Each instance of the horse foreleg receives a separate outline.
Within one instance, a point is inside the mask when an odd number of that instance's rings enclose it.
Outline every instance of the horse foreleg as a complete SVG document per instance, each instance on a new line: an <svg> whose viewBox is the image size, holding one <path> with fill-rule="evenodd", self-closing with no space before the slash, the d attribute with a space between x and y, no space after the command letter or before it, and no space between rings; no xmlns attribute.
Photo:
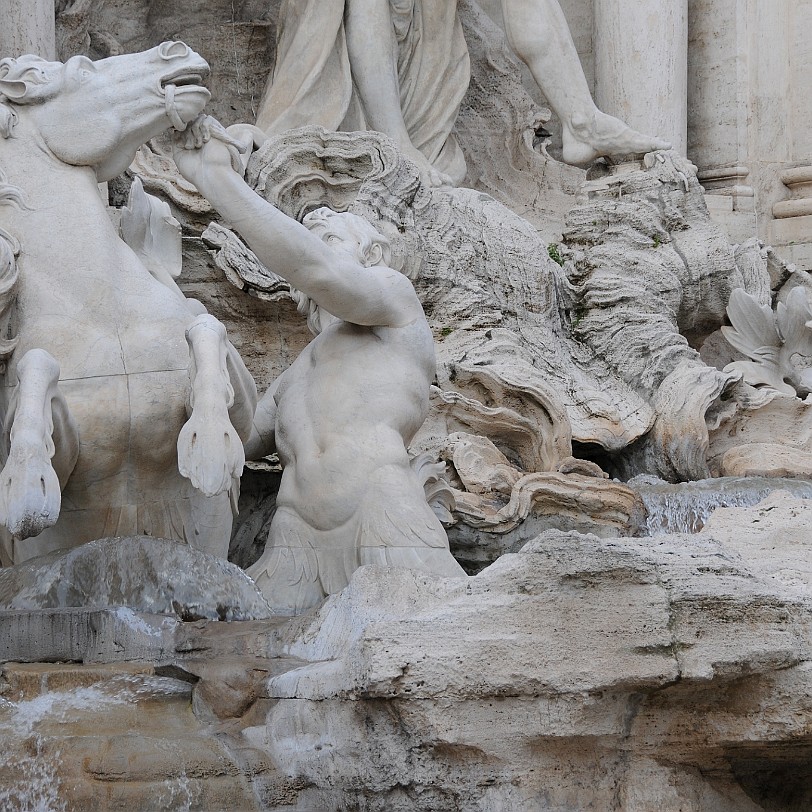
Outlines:
<svg viewBox="0 0 812 812"><path fill-rule="evenodd" d="M58 387L60 368L56 360L44 350L33 349L25 353L17 366L18 385L12 397L5 422L8 455L0 476L0 520L14 537L25 539L37 535L57 522L61 504L61 491L76 464L79 448L78 433L66 402Z"/></svg>
<svg viewBox="0 0 812 812"><path fill-rule="evenodd" d="M235 394L228 371L228 343L224 326L212 316L204 314L197 317L186 332L191 358L190 370L191 386L189 401L190 416L178 436L178 460L180 473L191 481L194 487L207 496L215 496L231 488L233 483L241 474L244 463L243 441L231 422L229 412L235 403Z"/></svg>

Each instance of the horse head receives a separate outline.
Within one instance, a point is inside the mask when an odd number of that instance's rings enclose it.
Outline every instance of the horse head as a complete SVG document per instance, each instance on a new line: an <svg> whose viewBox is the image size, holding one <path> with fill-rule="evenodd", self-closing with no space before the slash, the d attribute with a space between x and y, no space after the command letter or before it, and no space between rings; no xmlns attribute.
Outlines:
<svg viewBox="0 0 812 812"><path fill-rule="evenodd" d="M49 61L30 55L0 60L0 135L8 139L18 125L23 137L33 138L45 151L67 165L93 167L100 182L115 177L128 167L139 147L171 126L181 130L201 112L211 95L202 83L209 73L208 63L182 42L166 42L157 47L140 53L121 55L95 61L83 56L74 56L65 63Z"/></svg>

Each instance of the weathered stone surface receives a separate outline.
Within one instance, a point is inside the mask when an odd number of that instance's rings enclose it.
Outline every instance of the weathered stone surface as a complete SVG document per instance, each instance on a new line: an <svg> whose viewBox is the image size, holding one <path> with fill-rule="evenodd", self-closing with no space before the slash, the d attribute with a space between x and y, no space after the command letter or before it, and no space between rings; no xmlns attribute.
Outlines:
<svg viewBox="0 0 812 812"><path fill-rule="evenodd" d="M173 615L185 620L202 618L228 620L246 620L270 617L270 610L253 583L237 566L180 544L143 536L97 540L65 553L53 553L10 568L0 569L0 607L17 610L52 609L71 607L95 608L125 606L145 613Z"/></svg>
<svg viewBox="0 0 812 812"><path fill-rule="evenodd" d="M270 753L284 771L314 785L295 808L352 806L363 798L367 808L415 810L583 808L711 812L763 809L768 797L795 799L802 809L809 792L806 771L793 769L812 749L807 730L812 650L809 645L811 570L803 564L810 506L783 496L748 511L720 512L702 535L608 540L575 534L547 533L462 585L393 570L361 569L345 593L330 599L320 611L280 630L273 650L293 653L312 663L268 680L269 694L280 698L263 725L247 728L245 736ZM762 567L767 547L776 566Z"/></svg>
<svg viewBox="0 0 812 812"><path fill-rule="evenodd" d="M783 491L775 491L753 508L746 511L725 508L717 510L706 525L704 533L721 542L727 551L733 552L756 567L761 580L788 594L798 594L808 598L812 595L812 559L809 554L811 546L809 530L812 525L812 503L807 500L800 500Z"/></svg>
<svg viewBox="0 0 812 812"><path fill-rule="evenodd" d="M752 476L798 478L807 479L812 478L812 453L776 443L754 443L732 448L725 453L721 462L721 475L726 476Z"/></svg>
<svg viewBox="0 0 812 812"><path fill-rule="evenodd" d="M651 405L657 416L652 430L631 457L620 464L627 474L653 473L673 481L708 477L707 456L709 415L739 377L736 372L723 373L706 365L690 344L700 342L722 324L729 296L735 288L770 289L767 262L748 262L748 255L738 255L722 230L710 221L694 167L672 153L646 156L646 171L631 171L585 184L582 202L568 213L565 242L573 252L573 262L566 264L570 280L577 288L572 333L590 346ZM760 254L760 248L754 244L750 251Z"/></svg>
<svg viewBox="0 0 812 812"><path fill-rule="evenodd" d="M153 808L159 803L198 809L268 809L471 810L595 808L640 812L729 812L802 809L809 798L808 760L812 754L808 730L812 684L812 579L807 538L812 505L780 494L752 509L718 510L703 533L650 539L600 539L575 533L548 532L464 583L394 569L361 568L346 590L309 615L285 623L181 624L176 627L173 658L187 682L153 676L150 666L5 666L0 722L13 772L0 771L0 791L16 801L27 791L64 800L64 809Z"/></svg>
<svg viewBox="0 0 812 812"><path fill-rule="evenodd" d="M162 661L173 652L173 634L177 622L173 618L134 612L126 607L96 610L75 608L52 610L44 609L8 611L0 611L0 660L13 660L21 662L48 662L71 661L98 663L129 661Z"/></svg>
<svg viewBox="0 0 812 812"><path fill-rule="evenodd" d="M713 476L722 475L724 458L737 449L760 443L787 448L786 461L812 451L812 399L803 400L793 395L783 395L767 388L757 389L740 383L733 392L735 396L728 405L726 412L720 413L718 422L709 432L708 464Z"/></svg>

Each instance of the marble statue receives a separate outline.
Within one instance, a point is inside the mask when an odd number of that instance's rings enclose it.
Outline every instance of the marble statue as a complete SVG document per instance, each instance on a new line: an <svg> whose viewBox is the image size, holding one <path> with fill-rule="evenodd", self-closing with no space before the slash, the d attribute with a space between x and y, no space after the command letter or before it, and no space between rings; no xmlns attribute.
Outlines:
<svg viewBox="0 0 812 812"><path fill-rule="evenodd" d="M118 237L97 185L125 171L141 144L170 127L185 129L211 97L202 82L209 72L207 63L182 42L167 42L148 51L96 61L77 55L63 64L30 55L0 60L0 247L3 385L0 390L4 420L3 467L0 477L0 522L4 529L2 558L6 564L108 535L147 534L177 540L222 557L226 555L232 517L229 495L243 465L242 440L249 435L256 398L254 381L227 340L224 326L181 293L170 276L144 266L145 257L156 254L148 221L134 250ZM164 242L172 223L153 223L157 243ZM129 222L133 243L139 229Z"/></svg>
<svg viewBox="0 0 812 812"><path fill-rule="evenodd" d="M557 0L502 0L502 9L508 42L515 53L527 66L562 125L563 159L568 164L585 166L602 156L642 154L661 149L670 149L671 143L636 131L618 119L600 111L593 100L566 20Z"/></svg>
<svg viewBox="0 0 812 812"><path fill-rule="evenodd" d="M314 123L330 130L378 130L394 138L400 149L417 163L425 180L431 185L462 182L466 172L465 160L452 130L469 81L469 57L455 3L444 0L313 0L285 0L281 9L276 65L257 116L257 126L271 134Z"/></svg>
<svg viewBox="0 0 812 812"><path fill-rule="evenodd" d="M452 132L470 77L469 58L455 3L444 0L289 0L283 4L276 65L258 114L257 126L271 134L310 124L342 130L374 129L392 137L401 150L418 164L424 182L433 186L461 183L466 173L465 160ZM566 21L557 0L501 0L508 40L515 53L525 62L563 125L563 161L575 165L587 165L600 156L638 154L671 147L668 142L636 132L619 120L600 111L594 103Z"/></svg>
<svg viewBox="0 0 812 812"><path fill-rule="evenodd" d="M388 267L388 242L363 218L322 208L307 215L303 225L286 216L254 192L234 169L229 147L209 135L220 126L210 117L176 140L175 159L180 170L241 234L262 262L289 281L300 294L300 309L308 313L308 322L317 336L260 400L245 454L256 459L276 448L284 469L268 544L262 557L248 572L278 611L298 612L345 588L355 568L372 563L412 568L448 576L465 576L449 552L445 531L428 504L420 480L410 464L406 447L426 417L435 363L433 338L415 290L406 276Z"/></svg>
<svg viewBox="0 0 812 812"><path fill-rule="evenodd" d="M742 288L732 291L726 312L732 326L722 326L721 331L728 343L748 360L734 360L725 368L741 373L746 383L757 388L764 388L803 399L812 393L812 312L806 289L800 286L792 289L784 301L777 300L774 309L768 304L761 304L755 296Z"/></svg>

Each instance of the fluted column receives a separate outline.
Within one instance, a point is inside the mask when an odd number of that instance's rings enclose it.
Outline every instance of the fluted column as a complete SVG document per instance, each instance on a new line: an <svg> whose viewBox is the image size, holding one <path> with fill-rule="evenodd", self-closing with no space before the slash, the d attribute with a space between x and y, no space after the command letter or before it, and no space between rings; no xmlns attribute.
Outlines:
<svg viewBox="0 0 812 812"><path fill-rule="evenodd" d="M600 109L621 119L634 129L670 140L675 149L685 156L687 147L687 93L688 0L595 0L594 20L596 103Z"/></svg>
<svg viewBox="0 0 812 812"><path fill-rule="evenodd" d="M54 0L0 0L0 58L8 56L16 56L27 53L32 53L51 59L55 59L55 9Z"/></svg>

